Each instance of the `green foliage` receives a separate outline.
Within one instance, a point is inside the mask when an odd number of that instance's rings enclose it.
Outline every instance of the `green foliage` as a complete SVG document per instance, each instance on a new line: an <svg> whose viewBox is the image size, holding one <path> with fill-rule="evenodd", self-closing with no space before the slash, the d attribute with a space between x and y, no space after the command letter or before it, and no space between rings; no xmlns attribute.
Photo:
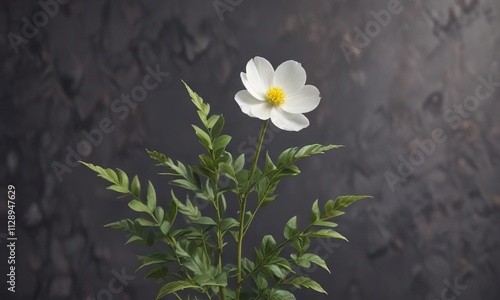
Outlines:
<svg viewBox="0 0 500 300"><path fill-rule="evenodd" d="M175 187L168 198L158 197L152 182L148 181L142 191L140 179L135 175L130 181L126 173L120 169L105 169L89 163L82 163L110 183L107 188L129 198L128 207L139 215L136 219L124 219L104 226L125 231L128 235L126 243L139 243L155 248L153 252L138 257L140 264L137 270L148 269L145 277L163 282L156 299L172 294L179 299L259 299L290 300L296 298L287 288L306 288L322 293L327 293L318 283L307 277L297 275L297 268L309 268L314 264L330 272L325 260L315 254L308 252L312 239L347 239L334 229L338 225L330 220L342 215L346 207L368 196L343 196L327 201L322 207L317 199L313 202L309 218L304 227L299 228L298 218L294 216L284 225L283 238L276 239L271 235L265 235L259 245L254 247L254 258L242 257L241 251L244 238L254 218L261 207L277 199L276 189L281 179L299 174L301 170L294 164L299 160L341 147L336 145L322 145L316 144L284 150L274 162L267 152L261 169L257 164L258 152L249 168L244 154L234 156L226 150L231 141L231 137L223 133L225 122L222 115L210 115L210 106L186 85L187 90L196 109L201 125L193 125L194 132L205 153L198 155L199 163L195 165L186 165L159 152L147 150L148 155L164 170L158 174L170 177L170 185ZM236 265L228 261L224 251L229 242L235 242L238 249L238 261ZM202 211L191 201L192 196L208 203L211 208ZM241 207L237 216L232 216L227 210L227 200ZM255 199L255 207L253 211L246 210L246 204L249 199ZM288 258L284 257L282 250L287 247L293 251ZM221 177L229 178L229 186L221 186ZM187 197L178 198L179 190L184 190Z"/></svg>

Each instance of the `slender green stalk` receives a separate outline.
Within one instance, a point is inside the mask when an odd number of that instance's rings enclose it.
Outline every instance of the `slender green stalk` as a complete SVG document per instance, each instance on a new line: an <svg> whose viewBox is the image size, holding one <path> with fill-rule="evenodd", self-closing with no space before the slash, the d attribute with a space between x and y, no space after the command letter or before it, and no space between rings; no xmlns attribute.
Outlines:
<svg viewBox="0 0 500 300"><path fill-rule="evenodd" d="M218 226L217 229L218 254L218 271L222 273L222 267L223 237L219 225L222 219L222 216L219 205L219 196L217 196L218 192L218 185L219 175L217 175L217 179L215 183L214 191L215 195L215 199L214 199L216 210L216 217ZM225 289L226 288L221 286L220 288L219 286L220 299L222 300L226 300Z"/></svg>
<svg viewBox="0 0 500 300"><path fill-rule="evenodd" d="M219 226L222 219L222 214L219 206L218 185L219 178L218 169L217 172L217 176L216 180L214 184L214 192L215 196L213 200L214 200L214 204L216 211L216 221L218 225L217 228L217 233L218 253L218 271L222 273L222 266L223 238L222 233ZM219 286L220 299L222 300L226 300L225 289L226 288L221 286L220 288ZM211 155L215 158L213 154Z"/></svg>
<svg viewBox="0 0 500 300"><path fill-rule="evenodd" d="M244 228L246 208L247 200L250 190L245 192L247 193L241 197L240 209L239 232L237 246L237 259L238 283L236 291L236 300L239 300L240 293L242 284L242 268L241 264L242 256L242 251L244 232ZM261 130L257 146L250 171L249 181L251 182L255 172L260 154L264 137L269 121L270 120L266 120L263 124Z"/></svg>
<svg viewBox="0 0 500 300"><path fill-rule="evenodd" d="M249 218L247 222L247 224L244 228L243 233L243 235L245 235L253 220L255 215L262 205L260 202L255 209L254 212Z"/></svg>
<svg viewBox="0 0 500 300"><path fill-rule="evenodd" d="M258 161L262 145L264 137L267 127L269 123L269 119L265 121L264 122L261 129L261 130L257 146L254 156L250 172L250 177L249 179L251 180L254 174Z"/></svg>

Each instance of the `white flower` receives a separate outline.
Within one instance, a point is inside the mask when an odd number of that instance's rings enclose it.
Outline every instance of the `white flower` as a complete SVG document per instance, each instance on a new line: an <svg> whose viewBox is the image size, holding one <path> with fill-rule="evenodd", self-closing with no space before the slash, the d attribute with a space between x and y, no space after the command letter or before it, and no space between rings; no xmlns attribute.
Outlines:
<svg viewBox="0 0 500 300"><path fill-rule="evenodd" d="M267 60L261 57L255 57L248 62L246 66L246 73L241 72L241 78L246 90L241 90L235 95L235 99L244 113L250 116L265 120L270 118L273 124L282 130L293 131L298 131L309 126L309 120L302 114L314 110L318 105L320 101L319 90L315 87L311 85L305 85L306 79L306 73L301 64L293 60L285 61L275 70Z"/></svg>

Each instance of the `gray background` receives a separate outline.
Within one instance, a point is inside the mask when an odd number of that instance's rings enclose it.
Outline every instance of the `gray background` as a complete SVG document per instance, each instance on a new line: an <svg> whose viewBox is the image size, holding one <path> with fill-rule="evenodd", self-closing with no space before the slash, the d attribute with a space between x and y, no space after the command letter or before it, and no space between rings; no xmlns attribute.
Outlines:
<svg viewBox="0 0 500 300"><path fill-rule="evenodd" d="M30 18L41 9L34 1L0 1L1 128L0 211L3 226L6 215L6 185L13 182L17 189L17 293L7 294L3 277L1 299L94 299L113 277L111 270L124 270L131 275L138 265L135 255L148 252L144 247L124 246L125 234L101 227L106 223L131 216L125 201L104 189L105 183L84 167L76 167L59 182L50 164L64 161L68 145L74 148L83 138L81 131L94 129L102 118L111 117L116 127L84 160L109 167L120 167L130 174L152 179L161 195L169 193L166 178L160 176L143 148L156 149L176 159L194 164L201 149L190 127L197 117L180 80L184 79L226 119L226 131L234 137L228 149L236 153L248 146L241 144L257 134L261 123L242 114L232 97L243 87L238 76L252 56L261 55L276 65L290 58L301 62L308 73L308 82L320 88L322 99L319 108L307 115L312 125L299 133L282 132L273 134L265 146L273 156L286 147L317 143L346 144L346 148L300 163L303 173L282 183L279 200L261 211L246 245L254 244L267 232L279 237L286 221L295 214L304 220L314 199L323 201L341 194L372 194L375 199L354 205L340 221L340 229L351 241L320 252L321 256L327 253L332 276L319 269L313 275L329 292L328 297L308 290L297 293L298 299L439 299L448 279L468 286L457 298L463 300L500 300L500 119L500 93L498 89L453 130L443 118L444 112L474 93L479 77L499 73L500 47L499 34L500 2L493 0L400 1L403 8L366 48L358 49L348 64L339 46L342 41L353 41L355 25L361 28L374 19L369 11L387 9L387 1L357 0L333 1L243 1L220 19L211 1L70 1L15 53L6 35L10 32L21 34L22 17ZM142 82L146 66L157 66L171 75L123 120L109 108L112 101ZM389 171L397 174L398 155L407 159L419 141L430 138L435 128L443 128L447 137L403 183L398 183L392 192L383 175ZM144 279L142 270L122 292L113 295L113 299L153 299L159 285ZM7 270L5 240L1 241L1 275Z"/></svg>

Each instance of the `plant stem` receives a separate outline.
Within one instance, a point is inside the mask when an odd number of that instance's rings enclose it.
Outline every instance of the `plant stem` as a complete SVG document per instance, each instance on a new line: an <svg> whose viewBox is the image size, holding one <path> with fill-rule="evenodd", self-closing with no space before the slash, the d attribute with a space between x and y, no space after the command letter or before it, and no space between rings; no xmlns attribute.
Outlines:
<svg viewBox="0 0 500 300"><path fill-rule="evenodd" d="M219 177L219 172L217 169L217 174L215 183L214 184L214 192L215 196L213 200L214 200L214 206L216 210L217 228L217 232L218 254L218 271L222 273L222 266L223 238L222 233L220 230L220 223L222 219L222 216L221 211L219 205L218 187ZM219 286L220 299L222 300L226 300L225 289L226 288L221 286L220 288ZM215 161L215 156L213 152L211 153L212 157Z"/></svg>
<svg viewBox="0 0 500 300"><path fill-rule="evenodd" d="M244 232L244 227L246 208L247 201L248 195L251 191L246 191L245 195L241 196L240 210L239 231L237 247L237 257L238 285L236 291L236 300L239 300L240 293L242 280L242 268L241 264L242 258L242 251ZM256 169L261 150L264 137L269 121L270 120L266 120L263 124L261 130L257 146L250 171L249 182L250 184Z"/></svg>
<svg viewBox="0 0 500 300"><path fill-rule="evenodd" d="M215 189L215 193L216 197L215 198L217 214L217 231L218 253L218 271L222 273L222 266L223 238L222 233L220 230L220 226L219 228L222 218L222 217L219 205L217 193L218 193L218 177L220 176L217 176L217 180ZM220 299L222 300L226 300L225 289L226 288L221 286L220 288L219 286Z"/></svg>
<svg viewBox="0 0 500 300"><path fill-rule="evenodd" d="M243 235L245 235L253 220L255 215L262 205L259 203L255 209L254 212L249 218L247 222L247 224L243 231Z"/></svg>
<svg viewBox="0 0 500 300"><path fill-rule="evenodd" d="M182 299L175 291L174 294L177 298L177 299L182 300Z"/></svg>
<svg viewBox="0 0 500 300"><path fill-rule="evenodd" d="M256 150L254 156L250 172L250 177L249 179L251 180L254 174L255 170L257 166L258 161L262 145L264 136L268 125L269 123L269 119L267 120L265 120L262 126L258 142Z"/></svg>

